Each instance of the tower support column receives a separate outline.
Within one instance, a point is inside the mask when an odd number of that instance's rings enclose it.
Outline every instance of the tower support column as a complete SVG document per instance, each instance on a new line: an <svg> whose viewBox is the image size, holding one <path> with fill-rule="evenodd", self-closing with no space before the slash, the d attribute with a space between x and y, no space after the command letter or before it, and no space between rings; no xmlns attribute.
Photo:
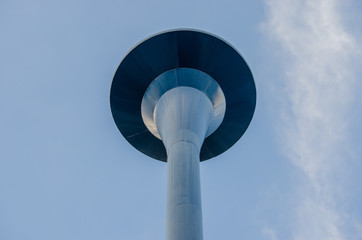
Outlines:
<svg viewBox="0 0 362 240"><path fill-rule="evenodd" d="M199 154L199 150L194 143L187 141L180 140L171 145L167 152L168 156L168 168L167 191L167 240L180 240L184 239L203 240L202 221L201 196L200 187Z"/></svg>
<svg viewBox="0 0 362 240"><path fill-rule="evenodd" d="M203 92L191 87L177 87L166 92L159 100L155 109L155 121L159 132L167 152L168 171L167 188L167 240L203 240L200 182L200 171L199 167L200 157L200 150L213 116L213 109L211 101Z"/></svg>

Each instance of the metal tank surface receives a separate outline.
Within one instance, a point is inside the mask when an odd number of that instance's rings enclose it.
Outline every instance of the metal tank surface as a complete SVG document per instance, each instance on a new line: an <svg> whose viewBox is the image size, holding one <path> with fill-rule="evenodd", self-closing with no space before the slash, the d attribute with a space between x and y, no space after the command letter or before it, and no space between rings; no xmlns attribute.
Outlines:
<svg viewBox="0 0 362 240"><path fill-rule="evenodd" d="M113 79L110 97L111 109L116 125L127 141L140 151L149 156L158 160L167 161L168 166L167 185L167 240L203 240L199 162L216 156L225 151L238 141L249 125L255 110L256 98L255 84L249 68L239 53L227 43L214 35L196 30L184 29L178 29L165 32L155 35L141 42L128 53L119 66Z"/></svg>

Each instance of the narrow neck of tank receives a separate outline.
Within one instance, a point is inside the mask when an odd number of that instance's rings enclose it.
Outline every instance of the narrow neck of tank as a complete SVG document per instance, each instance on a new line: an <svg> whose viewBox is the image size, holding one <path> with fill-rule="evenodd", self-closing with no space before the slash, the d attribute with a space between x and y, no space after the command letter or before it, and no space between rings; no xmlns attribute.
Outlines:
<svg viewBox="0 0 362 240"><path fill-rule="evenodd" d="M154 117L156 125L166 149L167 153L168 170L167 193L167 240L182 240L186 239L199 240L203 240L202 221L202 216L199 162L200 164L200 150L208 129L213 117L213 107L209 98L202 92L194 88L188 87L177 87L166 92L159 100L155 108Z"/></svg>

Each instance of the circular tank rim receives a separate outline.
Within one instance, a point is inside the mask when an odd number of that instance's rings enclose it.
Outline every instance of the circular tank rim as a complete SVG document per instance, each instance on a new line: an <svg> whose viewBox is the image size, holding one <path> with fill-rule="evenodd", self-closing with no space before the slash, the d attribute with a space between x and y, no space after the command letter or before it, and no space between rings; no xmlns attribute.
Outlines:
<svg viewBox="0 0 362 240"><path fill-rule="evenodd" d="M226 99L226 110L224 120L216 131L204 140L199 159L203 161L214 157L224 152L236 143L241 137L249 126L255 110L256 100L256 90L252 74L247 64L237 50L222 38L204 31L183 28L165 31L155 34L136 44L125 56L115 72L111 87L110 102L112 115L119 130L130 144L143 153L153 158L163 161L167 161L166 152L162 142L151 133L144 124L141 115L141 103L144 93L152 81L158 76L171 69L186 67L202 71L214 78L222 88Z"/></svg>

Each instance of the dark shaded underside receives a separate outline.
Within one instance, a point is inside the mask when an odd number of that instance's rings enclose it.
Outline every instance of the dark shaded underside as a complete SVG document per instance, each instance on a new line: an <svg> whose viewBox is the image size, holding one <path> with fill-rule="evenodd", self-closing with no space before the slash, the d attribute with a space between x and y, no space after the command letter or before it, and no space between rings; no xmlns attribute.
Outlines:
<svg viewBox="0 0 362 240"><path fill-rule="evenodd" d="M256 101L256 91L254 81L250 70L246 63L237 51L224 41L210 34L193 30L175 30L156 35L143 41L128 53L119 66L113 79L110 97L111 110L117 127L130 144L143 153L153 158L163 161L167 161L166 151L162 142L147 129L143 122L141 114L141 103L144 93L151 82L162 73L175 68L192 68L205 72L217 81L224 93L226 101L226 113L223 121L217 130L204 140L200 155L200 161L209 159L223 153L238 141L247 129L254 113Z"/></svg>

